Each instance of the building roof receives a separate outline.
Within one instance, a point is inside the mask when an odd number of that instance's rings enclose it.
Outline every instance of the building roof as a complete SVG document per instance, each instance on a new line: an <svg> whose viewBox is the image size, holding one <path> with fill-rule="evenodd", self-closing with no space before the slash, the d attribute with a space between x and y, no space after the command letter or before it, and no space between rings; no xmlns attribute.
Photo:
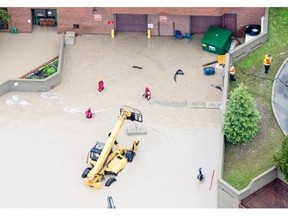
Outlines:
<svg viewBox="0 0 288 216"><path fill-rule="evenodd" d="M288 208L288 185L284 183L284 182L277 178L276 179L269 183L259 190L247 197L241 201L240 207L245 208Z"/></svg>

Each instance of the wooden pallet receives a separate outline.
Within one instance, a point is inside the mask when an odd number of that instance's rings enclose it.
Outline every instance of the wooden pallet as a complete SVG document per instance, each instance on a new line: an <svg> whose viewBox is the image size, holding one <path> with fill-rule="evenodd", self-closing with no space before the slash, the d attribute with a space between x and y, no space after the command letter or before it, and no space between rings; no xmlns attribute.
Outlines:
<svg viewBox="0 0 288 216"><path fill-rule="evenodd" d="M55 19L45 19L41 18L39 21L41 27L42 26L55 27Z"/></svg>

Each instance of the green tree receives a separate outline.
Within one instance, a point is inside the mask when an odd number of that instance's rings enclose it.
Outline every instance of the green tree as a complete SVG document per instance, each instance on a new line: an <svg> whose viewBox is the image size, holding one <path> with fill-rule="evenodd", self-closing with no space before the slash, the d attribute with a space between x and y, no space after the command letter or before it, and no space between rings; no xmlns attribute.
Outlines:
<svg viewBox="0 0 288 216"><path fill-rule="evenodd" d="M249 141L253 139L256 135L259 130L259 127L258 123L260 118L259 112L253 99L248 90L248 87L241 83L237 88L236 88L229 94L230 98L227 104L225 115L224 126L224 133L228 142L232 144L239 145Z"/></svg>
<svg viewBox="0 0 288 216"><path fill-rule="evenodd" d="M11 18L7 11L3 9L0 9L0 25L5 24L9 25L11 22Z"/></svg>
<svg viewBox="0 0 288 216"><path fill-rule="evenodd" d="M284 176L287 181L288 181L288 137L285 137L283 141L280 149L274 156L274 160L276 163L277 168L279 169Z"/></svg>

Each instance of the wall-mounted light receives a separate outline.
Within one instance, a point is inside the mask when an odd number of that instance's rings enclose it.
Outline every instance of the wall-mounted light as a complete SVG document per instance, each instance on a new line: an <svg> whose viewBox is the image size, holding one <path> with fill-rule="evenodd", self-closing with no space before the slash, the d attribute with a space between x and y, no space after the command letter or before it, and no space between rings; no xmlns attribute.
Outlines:
<svg viewBox="0 0 288 216"><path fill-rule="evenodd" d="M93 7L92 13L94 14L98 11L96 7Z"/></svg>

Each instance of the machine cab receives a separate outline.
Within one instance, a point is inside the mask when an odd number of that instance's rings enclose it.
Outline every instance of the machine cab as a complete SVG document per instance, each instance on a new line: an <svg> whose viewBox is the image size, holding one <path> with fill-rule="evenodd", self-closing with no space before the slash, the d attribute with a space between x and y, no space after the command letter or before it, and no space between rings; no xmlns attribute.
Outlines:
<svg viewBox="0 0 288 216"><path fill-rule="evenodd" d="M94 147L92 148L88 154L87 159L88 160L89 156L91 160L96 161L97 161L105 145L105 143L97 141L96 142L96 143Z"/></svg>

